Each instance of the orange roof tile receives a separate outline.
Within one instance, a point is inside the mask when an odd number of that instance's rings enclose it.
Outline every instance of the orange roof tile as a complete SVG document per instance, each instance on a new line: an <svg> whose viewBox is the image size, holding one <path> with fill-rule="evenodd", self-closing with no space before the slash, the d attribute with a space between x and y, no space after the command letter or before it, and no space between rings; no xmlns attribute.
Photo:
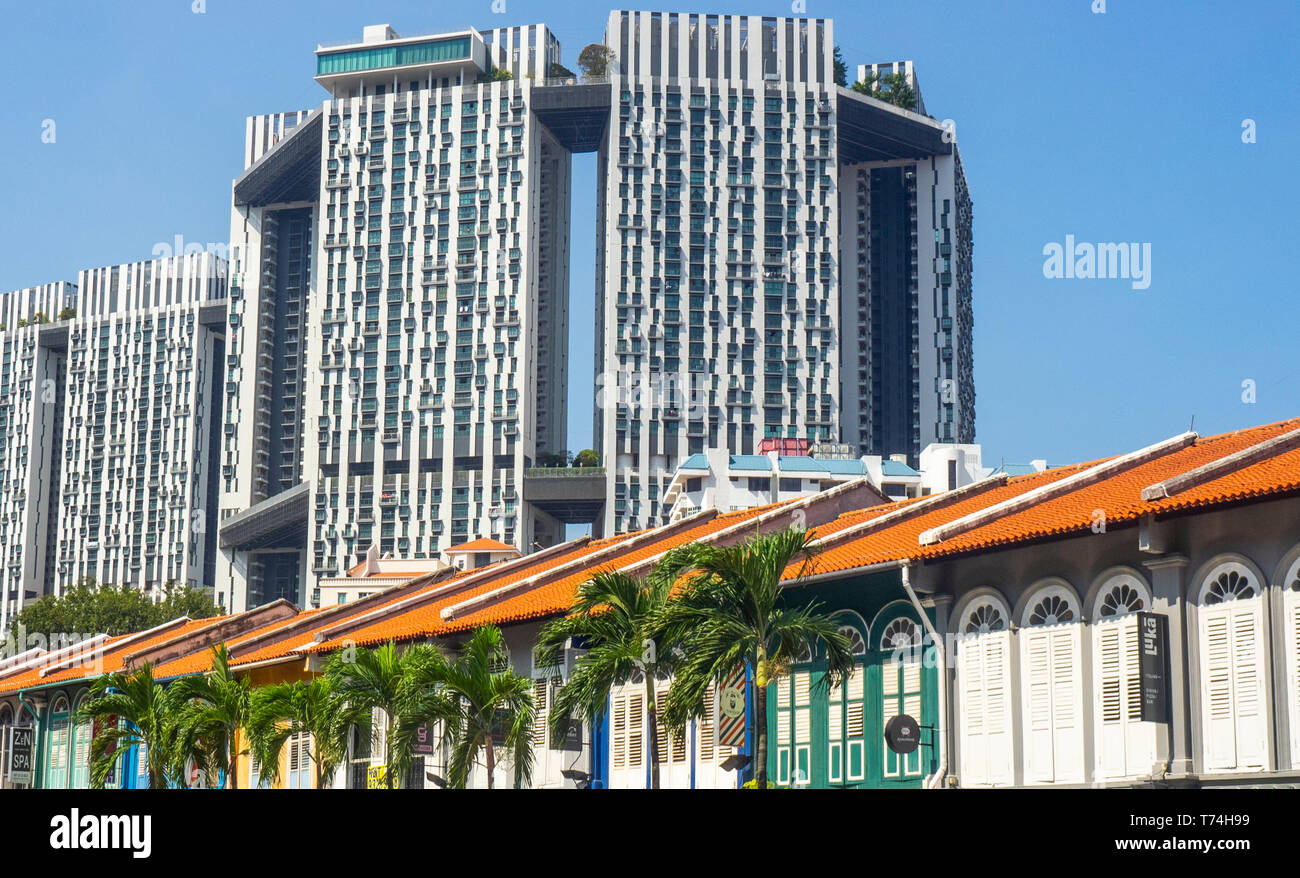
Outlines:
<svg viewBox="0 0 1300 878"><path fill-rule="evenodd" d="M1092 530L1095 510L1102 510L1108 527L1130 524L1146 514L1157 515L1300 490L1300 448L1239 468L1204 484L1157 501L1143 501L1141 494L1144 488L1300 427L1299 419L1204 438L1065 493L1008 513L937 543L921 545L921 533L1104 462L1053 469L1008 480L1006 485L887 528L833 544L817 556L815 572L821 573L858 568L887 561L919 560L979 551L1032 540ZM794 578L795 571L787 570L786 578Z"/></svg>
<svg viewBox="0 0 1300 878"><path fill-rule="evenodd" d="M0 681L0 693L14 692L23 689L47 686L58 683L65 683L97 677L102 674L122 670L125 657L134 652L154 646L188 634L214 623L214 618L187 620L143 639L136 634L116 636L108 639L102 646L91 653L94 659L87 661L82 660L42 676L38 667Z"/></svg>
<svg viewBox="0 0 1300 878"><path fill-rule="evenodd" d="M348 633L345 638L327 640L310 648L309 652L324 652L339 648L345 639L359 645L369 645L388 641L438 636L471 629L483 624L500 624L550 616L565 612L571 604L579 586L598 571L623 568L655 557L672 548L711 536L731 526L747 522L783 504L773 504L746 510L716 514L685 528L666 528L663 538L655 538L654 529L592 541L583 556L627 542L627 551L614 553L590 566L581 566L552 581L511 594L480 608L471 608L463 615L444 620L442 613L444 609L490 593L528 577L518 576L511 582L492 580L478 587ZM553 569L561 565L557 563L545 565L545 569Z"/></svg>

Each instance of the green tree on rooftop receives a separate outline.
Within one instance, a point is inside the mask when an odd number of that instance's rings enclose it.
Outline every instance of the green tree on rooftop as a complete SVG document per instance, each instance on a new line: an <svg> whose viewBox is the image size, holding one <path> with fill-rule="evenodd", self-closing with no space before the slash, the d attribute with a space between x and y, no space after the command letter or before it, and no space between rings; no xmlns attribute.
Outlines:
<svg viewBox="0 0 1300 878"><path fill-rule="evenodd" d="M578 57L578 66L585 78L600 78L608 75L610 64L616 59L613 51L605 45L593 43L583 48Z"/></svg>

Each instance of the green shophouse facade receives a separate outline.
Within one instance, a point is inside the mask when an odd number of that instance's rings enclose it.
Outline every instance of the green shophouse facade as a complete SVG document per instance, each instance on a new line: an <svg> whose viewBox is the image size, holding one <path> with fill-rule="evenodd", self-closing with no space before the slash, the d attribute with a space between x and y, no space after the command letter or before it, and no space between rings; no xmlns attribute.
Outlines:
<svg viewBox="0 0 1300 878"><path fill-rule="evenodd" d="M888 571L854 575L787 591L789 602L817 602L822 612L832 612L851 643L858 668L841 686L832 688L825 684L826 663L823 649L791 665L789 674L771 685L768 692L768 780L782 786L806 786L814 788L917 788L939 768L937 652L903 587L899 570ZM922 747L903 757L886 748L883 729L890 718L903 712L914 717L922 727ZM927 607L930 620L940 629L935 607Z"/></svg>

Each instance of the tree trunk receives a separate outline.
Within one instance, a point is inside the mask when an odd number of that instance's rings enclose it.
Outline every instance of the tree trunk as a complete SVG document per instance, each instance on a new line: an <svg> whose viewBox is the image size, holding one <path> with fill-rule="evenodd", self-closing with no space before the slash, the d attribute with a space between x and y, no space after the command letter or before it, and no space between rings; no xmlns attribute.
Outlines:
<svg viewBox="0 0 1300 878"><path fill-rule="evenodd" d="M658 722L657 713L655 675L647 669L645 673L645 683L649 733L650 789L660 789L660 765L658 749Z"/></svg>
<svg viewBox="0 0 1300 878"><path fill-rule="evenodd" d="M228 737L228 762L226 783L229 789L238 789L237 778L237 769L238 749L236 736L237 732Z"/></svg>
<svg viewBox="0 0 1300 878"><path fill-rule="evenodd" d="M487 777L488 789L493 789L494 786L493 779L495 764L494 746L491 734L490 732L486 739L485 748L485 757L487 772Z"/></svg>
<svg viewBox="0 0 1300 878"><path fill-rule="evenodd" d="M755 780L757 789L767 789L767 697L768 667L766 649L759 647L754 668L755 697L754 702L755 737L754 758Z"/></svg>

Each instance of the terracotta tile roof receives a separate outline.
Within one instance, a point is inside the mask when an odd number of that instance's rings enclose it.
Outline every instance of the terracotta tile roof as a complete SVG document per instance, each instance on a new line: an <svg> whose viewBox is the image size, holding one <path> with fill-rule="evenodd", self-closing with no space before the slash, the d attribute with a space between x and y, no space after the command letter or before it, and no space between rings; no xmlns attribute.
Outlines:
<svg viewBox="0 0 1300 878"><path fill-rule="evenodd" d="M42 676L39 668L34 668L0 681L0 693L8 693L28 688L41 687L97 677L101 674L122 670L125 657L136 651L154 646L188 634L212 624L213 618L186 621L169 627L147 637L141 637L137 634L111 637L102 646L90 653L99 660L78 660L73 664Z"/></svg>
<svg viewBox="0 0 1300 878"><path fill-rule="evenodd" d="M815 573L842 571L888 561L928 559L986 550L1027 541L1091 531L1097 509L1104 513L1107 527L1127 525L1148 514L1160 515L1300 490L1300 449L1294 449L1229 472L1204 484L1156 501L1142 500L1142 489L1300 427L1299 419L1204 438L1064 493L1007 513L938 542L921 545L921 534L1068 476L1086 471L1107 461L1076 465L1009 479L1005 485L874 532L837 541L831 534L826 549L816 557Z"/></svg>
<svg viewBox="0 0 1300 878"><path fill-rule="evenodd" d="M511 582L495 579L477 588L454 595L401 615L378 621L373 625L347 633L346 637L327 640L310 648L311 652L329 651L341 647L345 638L359 645L371 645L391 640L416 639L443 635L471 629L483 624L502 624L557 615L566 611L572 603L578 586L599 571L623 568L655 557L672 548L715 535L727 528L750 521L782 504L772 504L747 510L706 515L697 523L675 528L663 528L664 537L656 538L654 529L592 541L589 550L577 554L585 557L607 548L616 550L591 565L581 565L553 580L509 594L449 619L443 617L443 610L476 597L481 597L528 577L518 576ZM528 571L528 575L559 567L559 562ZM619 545L627 545L627 551L616 551Z"/></svg>
<svg viewBox="0 0 1300 878"><path fill-rule="evenodd" d="M209 671L212 664L212 647L206 647L189 654L159 665L154 670L155 679L164 679ZM309 610L286 618L274 621L225 640L226 648L231 649L256 636L285 627L317 611Z"/></svg>

